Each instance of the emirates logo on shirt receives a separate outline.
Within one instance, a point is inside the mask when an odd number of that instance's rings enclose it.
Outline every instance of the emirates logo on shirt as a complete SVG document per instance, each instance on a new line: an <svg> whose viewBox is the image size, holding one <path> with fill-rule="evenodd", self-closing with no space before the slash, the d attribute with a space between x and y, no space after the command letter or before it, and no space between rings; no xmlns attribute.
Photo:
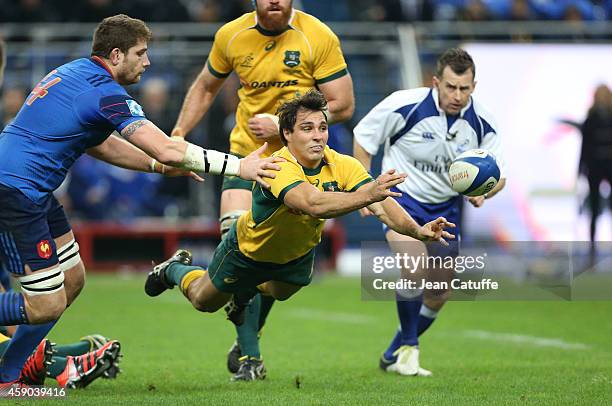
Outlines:
<svg viewBox="0 0 612 406"><path fill-rule="evenodd" d="M41 258L46 259L50 258L52 254L52 249L50 244L48 240L41 240L37 245L37 250L38 254Z"/></svg>

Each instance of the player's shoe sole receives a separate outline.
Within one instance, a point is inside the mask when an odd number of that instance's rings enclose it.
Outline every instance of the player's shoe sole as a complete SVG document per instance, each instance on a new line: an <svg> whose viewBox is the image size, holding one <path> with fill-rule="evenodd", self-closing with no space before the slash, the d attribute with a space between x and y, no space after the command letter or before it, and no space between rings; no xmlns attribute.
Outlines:
<svg viewBox="0 0 612 406"><path fill-rule="evenodd" d="M167 260L153 267L153 270L148 275L145 284L145 293L149 296L154 297L159 295L165 291L174 287L174 286L167 281L165 277L165 271L172 263L180 263L184 265L192 265L192 255L188 250L179 249Z"/></svg>

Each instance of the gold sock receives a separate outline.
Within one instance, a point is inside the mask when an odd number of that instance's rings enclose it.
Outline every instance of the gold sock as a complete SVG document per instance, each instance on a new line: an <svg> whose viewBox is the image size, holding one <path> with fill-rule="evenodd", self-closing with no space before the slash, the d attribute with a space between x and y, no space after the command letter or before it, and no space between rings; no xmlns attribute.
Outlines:
<svg viewBox="0 0 612 406"><path fill-rule="evenodd" d="M184 295L187 295L187 291L189 286L193 281L202 277L206 274L207 271L202 269L197 269L189 272L181 279L180 288Z"/></svg>

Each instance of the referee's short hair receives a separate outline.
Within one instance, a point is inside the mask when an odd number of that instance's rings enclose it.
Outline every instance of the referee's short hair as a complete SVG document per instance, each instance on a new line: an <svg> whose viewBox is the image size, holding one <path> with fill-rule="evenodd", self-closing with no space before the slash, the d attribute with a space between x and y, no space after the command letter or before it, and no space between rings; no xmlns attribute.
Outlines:
<svg viewBox="0 0 612 406"><path fill-rule="evenodd" d="M445 51L440 57L437 62L436 71L436 76L440 79L446 66L449 66L454 73L461 75L467 71L468 69L472 71L473 79L475 79L475 65L473 60L469 53L460 48L452 48Z"/></svg>

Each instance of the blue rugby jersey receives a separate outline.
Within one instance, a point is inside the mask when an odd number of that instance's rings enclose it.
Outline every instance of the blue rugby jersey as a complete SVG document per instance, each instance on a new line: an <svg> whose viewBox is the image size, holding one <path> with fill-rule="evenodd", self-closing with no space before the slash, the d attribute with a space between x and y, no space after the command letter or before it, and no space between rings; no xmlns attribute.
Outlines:
<svg viewBox="0 0 612 406"><path fill-rule="evenodd" d="M58 67L42 79L29 95L16 117L0 134L0 184L19 190L35 202L40 202L62 183L75 160L89 148L99 145L115 130L119 132L132 122L145 119L142 108L114 79L101 60L95 57L90 59L82 58Z"/></svg>

